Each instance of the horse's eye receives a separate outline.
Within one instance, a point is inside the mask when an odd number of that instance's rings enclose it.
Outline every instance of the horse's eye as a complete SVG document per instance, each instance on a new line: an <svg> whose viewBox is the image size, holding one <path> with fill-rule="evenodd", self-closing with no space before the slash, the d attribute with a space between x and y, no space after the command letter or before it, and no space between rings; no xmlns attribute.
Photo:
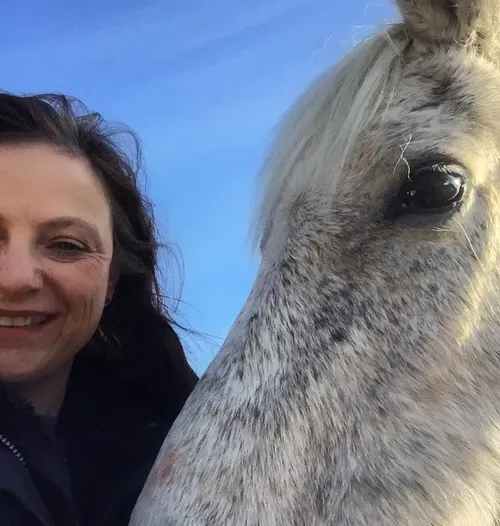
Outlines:
<svg viewBox="0 0 500 526"><path fill-rule="evenodd" d="M466 181L466 172L463 167L453 164L436 164L420 168L411 174L405 181L396 197L387 211L389 216L396 217L408 213L438 213L451 212L460 202L464 196Z"/></svg>

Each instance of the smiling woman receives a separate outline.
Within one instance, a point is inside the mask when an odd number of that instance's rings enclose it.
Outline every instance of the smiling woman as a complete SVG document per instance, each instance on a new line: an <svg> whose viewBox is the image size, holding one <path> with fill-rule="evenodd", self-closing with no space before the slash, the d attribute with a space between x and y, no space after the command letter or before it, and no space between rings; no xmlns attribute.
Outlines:
<svg viewBox="0 0 500 526"><path fill-rule="evenodd" d="M116 147L98 114L76 114L74 101L62 96L20 97L0 93L0 522L1 526L27 525L125 525L161 444L169 428L196 382L160 296L157 274L154 223L146 201L138 189L136 174L126 156Z"/></svg>

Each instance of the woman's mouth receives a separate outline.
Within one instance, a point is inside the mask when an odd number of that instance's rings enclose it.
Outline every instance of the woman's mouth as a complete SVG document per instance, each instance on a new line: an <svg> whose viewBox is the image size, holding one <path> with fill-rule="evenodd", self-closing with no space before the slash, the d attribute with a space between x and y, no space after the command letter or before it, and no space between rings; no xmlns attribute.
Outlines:
<svg viewBox="0 0 500 526"><path fill-rule="evenodd" d="M12 317L0 316L0 327L9 328L32 328L37 327L43 324L49 319L49 315L34 315L32 316L20 316Z"/></svg>
<svg viewBox="0 0 500 526"><path fill-rule="evenodd" d="M54 322L58 316L54 314L35 312L8 312L0 310L0 347L23 346L27 344L32 344L41 338L43 334L47 335L51 330L58 326Z"/></svg>

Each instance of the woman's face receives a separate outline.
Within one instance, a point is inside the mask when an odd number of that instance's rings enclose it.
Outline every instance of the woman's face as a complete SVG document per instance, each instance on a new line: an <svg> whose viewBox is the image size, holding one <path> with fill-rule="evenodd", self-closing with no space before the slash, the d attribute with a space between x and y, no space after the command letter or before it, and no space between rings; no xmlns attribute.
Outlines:
<svg viewBox="0 0 500 526"><path fill-rule="evenodd" d="M50 382L52 377L67 377L75 355L91 338L99 323L106 298L110 291L110 270L113 252L113 241L110 209L102 186L85 160L67 155L49 146L38 144L0 145L0 381L11 383Z"/></svg>

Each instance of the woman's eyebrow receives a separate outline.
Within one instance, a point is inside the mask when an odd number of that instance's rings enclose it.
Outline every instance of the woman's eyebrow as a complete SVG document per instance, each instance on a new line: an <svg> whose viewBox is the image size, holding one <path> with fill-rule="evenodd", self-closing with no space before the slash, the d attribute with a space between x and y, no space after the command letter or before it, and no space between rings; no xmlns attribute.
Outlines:
<svg viewBox="0 0 500 526"><path fill-rule="evenodd" d="M63 216L52 219L43 222L43 226L47 228L52 229L72 227L78 227L83 229L87 231L94 237L97 242L102 242L101 236L96 226L82 219L77 217L67 216Z"/></svg>

